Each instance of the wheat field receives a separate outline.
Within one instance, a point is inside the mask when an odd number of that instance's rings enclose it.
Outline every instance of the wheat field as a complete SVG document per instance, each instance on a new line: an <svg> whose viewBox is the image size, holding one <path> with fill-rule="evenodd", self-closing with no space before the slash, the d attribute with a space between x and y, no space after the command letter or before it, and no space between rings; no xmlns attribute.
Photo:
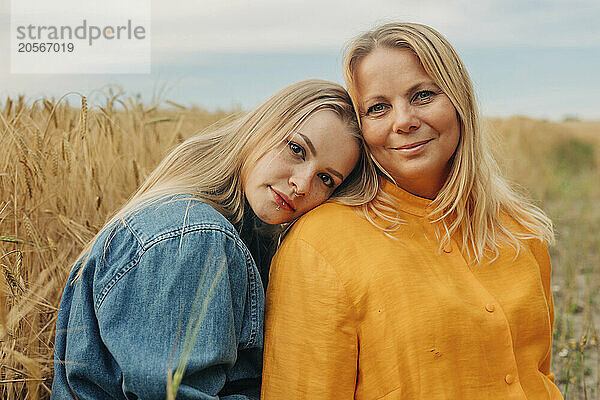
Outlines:
<svg viewBox="0 0 600 400"><path fill-rule="evenodd" d="M49 397L53 370L52 358L55 324L61 294L72 263L84 245L102 226L111 213L117 210L165 155L181 141L228 114L184 107L169 101L147 106L136 99L109 93L103 105L88 108L84 97L73 93L59 100L6 99L0 106L0 286L0 399L43 399ZM486 131L496 138L496 152L502 167L555 221L558 242L551 249L556 316L553 355L553 371L566 399L594 399L600 397L600 346L598 336L600 328L600 237L597 227L600 219L600 122L569 121L558 123L516 117L486 120Z"/></svg>

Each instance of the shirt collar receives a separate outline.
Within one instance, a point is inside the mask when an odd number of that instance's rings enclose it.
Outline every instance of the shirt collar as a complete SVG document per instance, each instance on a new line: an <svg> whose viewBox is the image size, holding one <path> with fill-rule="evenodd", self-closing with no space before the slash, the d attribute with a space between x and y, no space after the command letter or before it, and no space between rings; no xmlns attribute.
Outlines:
<svg viewBox="0 0 600 400"><path fill-rule="evenodd" d="M392 196L397 200L399 210L418 216L424 217L432 211L432 202L434 201L414 195L397 186L386 178L383 183L383 190Z"/></svg>

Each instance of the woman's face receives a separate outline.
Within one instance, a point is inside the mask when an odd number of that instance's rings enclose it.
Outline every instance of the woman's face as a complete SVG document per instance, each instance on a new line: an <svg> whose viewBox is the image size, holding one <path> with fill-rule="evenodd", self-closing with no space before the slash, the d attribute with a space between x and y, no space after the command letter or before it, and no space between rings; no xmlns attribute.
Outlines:
<svg viewBox="0 0 600 400"><path fill-rule="evenodd" d="M357 140L351 136L346 125L336 113L330 110L322 109L311 114L298 129L292 132L285 142L263 155L250 170L243 184L246 197L255 214L263 221L270 224L278 224L288 222L300 216L325 201L350 173L358 161L360 148Z"/></svg>
<svg viewBox="0 0 600 400"><path fill-rule="evenodd" d="M390 48L377 48L359 63L355 75L357 103L361 117L363 135L375 158L379 163L396 181L399 186L416 195L433 199L444 184L450 168L450 161L458 145L460 134L460 126L455 108L449 99L427 74L415 54L408 49Z"/></svg>

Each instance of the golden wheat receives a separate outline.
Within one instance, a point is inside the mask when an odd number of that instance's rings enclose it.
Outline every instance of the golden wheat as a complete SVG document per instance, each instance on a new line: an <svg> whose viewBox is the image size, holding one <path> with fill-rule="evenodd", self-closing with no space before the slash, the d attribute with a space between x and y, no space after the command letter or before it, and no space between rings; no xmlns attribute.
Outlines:
<svg viewBox="0 0 600 400"><path fill-rule="evenodd" d="M0 163L0 284L0 399L45 398L49 396L53 371L52 356L56 318L61 293L74 258L103 224L109 215L121 205L171 148L187 137L222 117L226 113L210 113L197 109L160 110L156 107L146 108L134 99L123 101L116 96L107 99L107 103L97 109L89 109L87 99L81 95L81 109L71 108L65 100L58 102L47 99L27 105L24 95L15 100L9 98L0 109L0 148L4 149Z"/></svg>
<svg viewBox="0 0 600 400"><path fill-rule="evenodd" d="M153 105L148 108L134 99L121 99L118 94L110 94L103 106L91 108L83 95L80 109L70 107L66 101L45 100L28 105L24 96L6 100L0 114L0 148L4 149L0 162L0 359L0 399L48 398L53 374L52 356L56 318L60 296L75 257L113 212L117 210L166 154L181 141L226 115L166 102L164 108ZM570 398L583 398L584 382L590 399L599 395L600 352L598 343L600 291L600 239L596 231L600 222L600 171L600 123L582 122L554 123L521 118L487 120L487 130L496 132L500 164L514 180L528 189L532 196L556 221L558 237L557 246L552 249L556 320L553 367L561 390L568 391ZM579 339L587 333L589 340Z"/></svg>

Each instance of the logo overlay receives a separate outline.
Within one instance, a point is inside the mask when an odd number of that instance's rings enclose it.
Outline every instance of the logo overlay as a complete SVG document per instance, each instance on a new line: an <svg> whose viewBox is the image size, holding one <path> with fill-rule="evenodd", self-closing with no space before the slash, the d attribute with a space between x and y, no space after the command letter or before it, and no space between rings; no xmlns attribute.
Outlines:
<svg viewBox="0 0 600 400"><path fill-rule="evenodd" d="M151 21L151 0L104 0L97 2L74 0L12 0L11 7L10 49L11 73L41 74L66 73L88 74L93 73L150 73L151 55L150 25Z"/></svg>

